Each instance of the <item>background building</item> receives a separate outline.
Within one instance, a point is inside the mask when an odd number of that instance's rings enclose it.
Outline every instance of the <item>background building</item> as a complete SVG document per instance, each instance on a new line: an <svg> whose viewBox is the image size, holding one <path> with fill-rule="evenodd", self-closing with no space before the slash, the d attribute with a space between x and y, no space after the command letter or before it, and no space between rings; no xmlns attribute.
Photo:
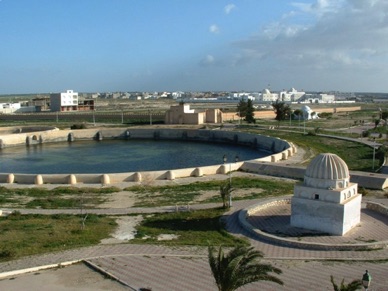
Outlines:
<svg viewBox="0 0 388 291"><path fill-rule="evenodd" d="M165 115L165 124L193 124L216 123L222 123L222 112L218 109L209 109L202 111L198 112L193 109L190 109L190 105L182 103L178 104L180 105L175 106L171 106L169 110L168 109Z"/></svg>
<svg viewBox="0 0 388 291"><path fill-rule="evenodd" d="M58 93L50 94L50 110L54 112L75 111L85 111L94 110L94 99L87 99L80 101L79 98L78 93L72 90L68 90L63 93Z"/></svg>

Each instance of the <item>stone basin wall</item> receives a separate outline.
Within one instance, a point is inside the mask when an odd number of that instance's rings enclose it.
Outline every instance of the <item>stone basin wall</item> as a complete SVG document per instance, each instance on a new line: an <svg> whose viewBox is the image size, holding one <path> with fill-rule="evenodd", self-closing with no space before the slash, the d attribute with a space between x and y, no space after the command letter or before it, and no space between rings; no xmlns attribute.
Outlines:
<svg viewBox="0 0 388 291"><path fill-rule="evenodd" d="M228 143L243 146L248 146L263 151L268 151L268 156L253 161L272 162L276 162L280 160L286 160L296 152L296 148L292 144L278 138L261 135L229 131L217 130L175 129L171 129L159 128L155 129L111 128L91 128L93 129L69 130L63 130L53 129L45 131L20 133L16 134L0 135L0 148L16 146L31 146L35 144L54 142L77 142L77 140L91 140L118 139L141 139L194 141L214 143ZM238 170L245 162L231 163L227 168L225 165L216 165L192 168L180 169L173 169L165 171L119 173L81 174L39 174L0 173L0 183L42 184L46 183L55 184L97 183L106 184L134 181L139 182L145 179L165 179L172 180L176 178L189 177L191 176L198 177L205 175L224 174L228 173L230 165L232 171Z"/></svg>

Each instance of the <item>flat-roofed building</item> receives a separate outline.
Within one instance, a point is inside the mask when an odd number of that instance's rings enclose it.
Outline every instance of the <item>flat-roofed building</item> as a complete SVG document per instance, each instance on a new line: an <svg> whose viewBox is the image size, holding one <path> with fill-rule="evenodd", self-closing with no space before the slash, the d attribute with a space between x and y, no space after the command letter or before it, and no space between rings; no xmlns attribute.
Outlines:
<svg viewBox="0 0 388 291"><path fill-rule="evenodd" d="M50 94L50 110L54 112L71 111L78 111L78 93L73 91L74 90L67 90L66 92Z"/></svg>

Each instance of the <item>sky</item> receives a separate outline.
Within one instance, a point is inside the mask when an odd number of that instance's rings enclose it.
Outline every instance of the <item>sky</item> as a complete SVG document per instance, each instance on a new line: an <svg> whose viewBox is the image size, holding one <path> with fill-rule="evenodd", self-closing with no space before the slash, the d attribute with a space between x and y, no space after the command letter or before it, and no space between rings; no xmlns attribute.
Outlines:
<svg viewBox="0 0 388 291"><path fill-rule="evenodd" d="M79 92L158 91L261 91L266 88L273 91L293 88L309 91L388 92L388 0L237 0L233 1L213 0L0 0L0 94L15 94L61 92L69 89Z"/></svg>

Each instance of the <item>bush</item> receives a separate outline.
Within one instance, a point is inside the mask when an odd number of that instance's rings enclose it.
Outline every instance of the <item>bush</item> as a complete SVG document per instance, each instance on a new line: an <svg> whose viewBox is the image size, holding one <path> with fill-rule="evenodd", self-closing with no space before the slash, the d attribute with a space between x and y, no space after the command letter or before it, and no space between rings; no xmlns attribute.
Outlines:
<svg viewBox="0 0 388 291"><path fill-rule="evenodd" d="M326 112L321 112L323 113L318 113L318 117L321 118L325 118L329 119L332 118L333 114L334 113Z"/></svg>
<svg viewBox="0 0 388 291"><path fill-rule="evenodd" d="M69 128L74 130L79 129L85 129L87 128L86 124L82 124L84 123L80 124L74 124Z"/></svg>
<svg viewBox="0 0 388 291"><path fill-rule="evenodd" d="M14 256L15 255L14 252L7 249L3 249L1 250L0 251L0 261L3 261L12 259Z"/></svg>
<svg viewBox="0 0 388 291"><path fill-rule="evenodd" d="M368 195L369 194L368 190L364 189L366 188L360 187L358 192L361 194L362 194L363 197Z"/></svg>
<svg viewBox="0 0 388 291"><path fill-rule="evenodd" d="M363 131L362 133L362 137L369 137L370 136L370 132L368 131Z"/></svg>
<svg viewBox="0 0 388 291"><path fill-rule="evenodd" d="M22 216L21 212L16 210L15 211L11 211L13 212L11 213L6 217L9 219L17 220L21 218Z"/></svg>

